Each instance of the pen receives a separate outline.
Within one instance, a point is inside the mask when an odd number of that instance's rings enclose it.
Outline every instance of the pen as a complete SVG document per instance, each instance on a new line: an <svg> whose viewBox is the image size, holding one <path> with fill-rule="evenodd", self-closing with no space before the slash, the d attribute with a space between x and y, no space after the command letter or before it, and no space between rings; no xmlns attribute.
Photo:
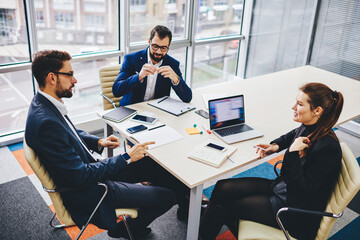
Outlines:
<svg viewBox="0 0 360 240"><path fill-rule="evenodd" d="M164 124L162 125L161 125L148 129L148 131L149 131L162 127L167 126Z"/></svg>
<svg viewBox="0 0 360 240"><path fill-rule="evenodd" d="M264 150L267 150L263 148L255 145L253 145L254 148L258 148L258 149L266 151Z"/></svg>
<svg viewBox="0 0 360 240"><path fill-rule="evenodd" d="M233 159L232 161L228 156L227 159L233 163L234 163Z"/></svg>
<svg viewBox="0 0 360 240"><path fill-rule="evenodd" d="M168 98L168 96L165 97L159 101L157 102L160 103Z"/></svg>
<svg viewBox="0 0 360 240"><path fill-rule="evenodd" d="M208 130L204 124L202 126L207 133L210 134L211 134L211 131L209 129Z"/></svg>

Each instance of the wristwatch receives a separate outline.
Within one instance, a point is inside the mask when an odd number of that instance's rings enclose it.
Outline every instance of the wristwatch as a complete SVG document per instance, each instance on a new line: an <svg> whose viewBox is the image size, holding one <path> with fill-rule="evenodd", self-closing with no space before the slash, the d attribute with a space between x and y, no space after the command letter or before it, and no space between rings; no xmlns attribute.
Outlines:
<svg viewBox="0 0 360 240"><path fill-rule="evenodd" d="M131 158L129 154L125 152L126 153L124 153L121 155L128 164L132 161L131 160L130 158Z"/></svg>

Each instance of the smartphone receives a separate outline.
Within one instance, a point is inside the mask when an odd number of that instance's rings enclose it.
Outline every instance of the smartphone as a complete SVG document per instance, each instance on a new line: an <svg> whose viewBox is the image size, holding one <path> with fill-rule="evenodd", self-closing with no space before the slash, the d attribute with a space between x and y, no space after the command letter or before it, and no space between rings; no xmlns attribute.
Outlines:
<svg viewBox="0 0 360 240"><path fill-rule="evenodd" d="M204 146L220 151L223 152L227 150L225 147L212 143L208 143L207 145Z"/></svg>
<svg viewBox="0 0 360 240"><path fill-rule="evenodd" d="M197 110L194 112L205 118L206 119L210 118L209 117L209 113L204 110L203 110L199 109L201 110Z"/></svg>
<svg viewBox="0 0 360 240"><path fill-rule="evenodd" d="M146 115L135 114L137 115L135 115L130 119L133 121L139 122L147 124L154 124L158 119L154 117L144 116Z"/></svg>
<svg viewBox="0 0 360 240"><path fill-rule="evenodd" d="M138 126L131 127L126 129L126 131L130 133L131 134L142 131L147 129L147 127L143 125L136 125Z"/></svg>

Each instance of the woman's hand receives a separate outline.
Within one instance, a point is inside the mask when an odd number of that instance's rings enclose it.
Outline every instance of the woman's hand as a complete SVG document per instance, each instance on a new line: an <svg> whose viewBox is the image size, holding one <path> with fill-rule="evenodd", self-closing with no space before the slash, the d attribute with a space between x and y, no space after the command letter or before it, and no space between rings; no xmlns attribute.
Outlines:
<svg viewBox="0 0 360 240"><path fill-rule="evenodd" d="M154 141L150 142L146 142L141 144L136 144L129 150L127 152L129 155L131 159L131 162L135 162L141 159L146 156L147 156L148 145L152 144L156 144L155 143Z"/></svg>
<svg viewBox="0 0 360 240"><path fill-rule="evenodd" d="M259 144L255 146L259 147L261 147L256 149L256 153L258 153L260 150L260 158L264 158L265 156L278 151L279 149L279 145L275 144ZM261 148L263 149L260 149Z"/></svg>
<svg viewBox="0 0 360 240"><path fill-rule="evenodd" d="M295 139L295 140L292 144L289 149L289 152L297 151L301 151L310 146L310 140L306 137L299 137Z"/></svg>

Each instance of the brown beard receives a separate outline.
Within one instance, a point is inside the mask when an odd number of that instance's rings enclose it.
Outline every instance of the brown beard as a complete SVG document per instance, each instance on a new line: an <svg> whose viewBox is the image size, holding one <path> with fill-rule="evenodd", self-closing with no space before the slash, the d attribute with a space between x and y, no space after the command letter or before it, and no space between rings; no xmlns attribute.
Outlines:
<svg viewBox="0 0 360 240"><path fill-rule="evenodd" d="M74 83L69 89L61 89L60 86L59 81L56 86L56 90L55 92L58 98L71 98L73 95L73 93L69 90L74 87Z"/></svg>
<svg viewBox="0 0 360 240"><path fill-rule="evenodd" d="M152 53L151 52L150 50L150 56L152 59L153 60L157 62L159 62L164 58L166 54L162 55L162 57L154 57L156 56Z"/></svg>

